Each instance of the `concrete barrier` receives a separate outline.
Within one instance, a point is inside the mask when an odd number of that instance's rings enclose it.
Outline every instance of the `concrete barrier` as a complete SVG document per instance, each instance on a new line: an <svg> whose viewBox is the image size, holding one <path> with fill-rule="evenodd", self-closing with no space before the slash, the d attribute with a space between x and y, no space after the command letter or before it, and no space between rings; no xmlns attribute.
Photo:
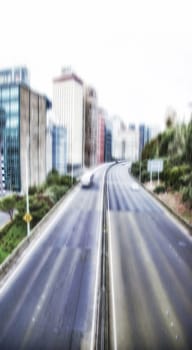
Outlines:
<svg viewBox="0 0 192 350"><path fill-rule="evenodd" d="M47 226L48 221L51 220L55 213L58 209L64 202L74 189L74 188L78 186L79 185L74 185L60 200L56 203L42 219L33 229L30 234L30 236L23 239L19 244L13 251L4 261L0 266L0 282L2 279L8 272L18 261L19 257L21 256L23 252L37 236L41 233L45 226Z"/></svg>

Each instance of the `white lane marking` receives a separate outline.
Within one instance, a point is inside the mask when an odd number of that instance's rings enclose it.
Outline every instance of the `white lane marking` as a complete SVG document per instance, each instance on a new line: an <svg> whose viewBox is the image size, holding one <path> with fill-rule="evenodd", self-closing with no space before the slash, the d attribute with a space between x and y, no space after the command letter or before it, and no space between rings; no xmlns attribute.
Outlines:
<svg viewBox="0 0 192 350"><path fill-rule="evenodd" d="M43 291L43 293L45 296L44 300L40 301L35 308L33 313L32 316L32 321L26 329L26 331L21 345L21 349L27 348L27 344L32 334L34 327L34 320L37 321L40 314L40 310L43 309L50 293L51 287L55 285L55 281L59 271L64 261L64 258L66 253L66 249L62 249L57 257L53 266L53 268L45 285Z"/></svg>
<svg viewBox="0 0 192 350"><path fill-rule="evenodd" d="M100 265L101 250L102 236L102 224L103 202L104 184L105 174L107 170L107 167L103 175L101 188L100 195L100 209L101 213L99 223L99 228L100 232L98 245L97 256L96 278L95 287L94 301L93 312L92 325L91 338L91 342L90 349L93 350L95 347L95 333L96 329L97 309L97 300L99 283Z"/></svg>
<svg viewBox="0 0 192 350"><path fill-rule="evenodd" d="M15 280L22 269L27 263L31 256L44 240L48 237L48 233L50 233L54 226L56 224L67 209L76 195L80 192L80 186L76 187L73 192L66 198L61 206L55 214L55 216L47 226L30 244L22 254L23 255L19 258L21 259L18 263L18 264L15 268L10 274L1 287L0 285L0 296L6 293L6 291Z"/></svg>
<svg viewBox="0 0 192 350"><path fill-rule="evenodd" d="M150 260L149 270L145 272L148 273L149 282L152 289L151 289L156 299L156 303L159 307L160 316L162 316L162 320L165 320L165 326L167 326L168 331L168 335L170 338L170 340L174 342L175 338L175 334L173 334L173 329L177 332L180 336L181 345L184 349L186 347L186 343L185 334L182 323L177 314L170 300L170 295L168 295L166 290L161 280L157 267L154 262L148 246L147 245L146 241L143 236L138 223L134 217L130 216L129 220L133 231L134 231L134 235L137 240L140 250L142 258L145 258L145 256L149 256ZM164 317L165 315L161 313L165 305L169 306L170 317ZM169 331L168 325L174 328Z"/></svg>
<svg viewBox="0 0 192 350"><path fill-rule="evenodd" d="M112 324L113 330L114 350L118 349L117 348L117 339L116 320L116 314L115 303L115 299L114 294L115 296L114 287L114 280L112 262L113 258L112 257L112 249L111 232L112 232L111 228L110 217L109 212L110 214L109 207L109 193L108 182L107 184L107 202L108 206L107 210L108 224L108 228L109 246L109 268L111 279L111 286L112 304Z"/></svg>
<svg viewBox="0 0 192 350"><path fill-rule="evenodd" d="M10 328L15 321L16 318L20 310L28 295L32 288L32 286L40 273L41 270L44 265L49 257L51 253L51 248L49 248L45 253L41 260L37 266L35 272L30 276L30 280L26 286L25 286L22 294L14 310L13 311L11 316L6 325L5 330L4 328L2 335L1 333L1 338L5 337L9 328Z"/></svg>
<svg viewBox="0 0 192 350"><path fill-rule="evenodd" d="M146 189L144 188L142 188L142 189L149 200L150 198L152 202L161 209L164 214L180 229L181 236L184 235L187 239L190 244L192 243L192 237L189 233L189 229L185 227L183 223L179 221L179 219L172 214L169 210L165 208L165 206L154 197L153 198L153 194L148 193Z"/></svg>

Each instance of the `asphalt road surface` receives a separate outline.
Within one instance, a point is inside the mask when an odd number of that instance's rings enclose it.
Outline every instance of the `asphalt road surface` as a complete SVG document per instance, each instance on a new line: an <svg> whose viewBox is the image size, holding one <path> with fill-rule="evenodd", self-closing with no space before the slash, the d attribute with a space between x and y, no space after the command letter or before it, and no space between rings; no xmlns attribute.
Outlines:
<svg viewBox="0 0 192 350"><path fill-rule="evenodd" d="M125 350L130 349L146 349L150 350L165 349L192 349L192 242L190 237L186 234L185 229L172 218L142 187L136 188L133 184L134 180L128 175L127 167L120 164L111 168L107 176L108 200L109 252L110 286L110 333L111 349Z"/></svg>
<svg viewBox="0 0 192 350"><path fill-rule="evenodd" d="M49 225L48 229L25 256L17 269L0 291L0 349L4 350L21 349L33 350L46 349L56 350L61 349L93 349L96 318L96 309L99 268L102 218L103 192L103 177L104 171L102 167L95 173L94 184L90 189L83 189L79 186L69 197L53 222Z"/></svg>

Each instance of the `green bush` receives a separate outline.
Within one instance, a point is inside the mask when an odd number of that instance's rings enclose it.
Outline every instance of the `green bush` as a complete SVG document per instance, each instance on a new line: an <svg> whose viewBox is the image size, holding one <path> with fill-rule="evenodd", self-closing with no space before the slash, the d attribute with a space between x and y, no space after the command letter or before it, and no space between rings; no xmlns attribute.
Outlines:
<svg viewBox="0 0 192 350"><path fill-rule="evenodd" d="M68 187L70 187L72 183L72 181L71 176L67 175L61 175L60 180L60 185L70 186Z"/></svg>
<svg viewBox="0 0 192 350"><path fill-rule="evenodd" d="M50 209L52 207L53 203L48 196L41 195L29 196L29 203L30 213L32 216L31 227L33 228L44 216ZM26 211L26 200L24 196L17 204L18 213L17 213L16 217L16 221L21 224L23 221L23 216L25 215Z"/></svg>
<svg viewBox="0 0 192 350"><path fill-rule="evenodd" d="M35 186L37 185L31 186L29 188L29 195L42 194L44 192L45 188L45 184L40 185L42 186Z"/></svg>
<svg viewBox="0 0 192 350"><path fill-rule="evenodd" d="M9 254L9 253L4 251L1 247L0 245L0 265L2 263Z"/></svg>
<svg viewBox="0 0 192 350"><path fill-rule="evenodd" d="M67 192L69 188L68 186L64 186L54 185L47 189L46 193L47 195L54 204Z"/></svg>
<svg viewBox="0 0 192 350"><path fill-rule="evenodd" d="M57 184L60 184L60 176L56 170L54 170L50 172L47 176L46 181L46 185L49 186Z"/></svg>
<svg viewBox="0 0 192 350"><path fill-rule="evenodd" d="M134 162L133 164L132 162L131 169L131 174L136 177L139 177L140 167L140 163L138 162Z"/></svg>
<svg viewBox="0 0 192 350"><path fill-rule="evenodd" d="M150 173L146 170L142 170L141 175L141 181L142 183L147 182L150 180Z"/></svg>
<svg viewBox="0 0 192 350"><path fill-rule="evenodd" d="M33 195L37 193L37 186L33 185L35 186L30 186L29 189L29 195Z"/></svg>
<svg viewBox="0 0 192 350"><path fill-rule="evenodd" d="M170 169L169 172L169 185L174 189L178 190L181 186L181 180L182 180L184 175L188 174L189 170L190 172L190 168L189 166L184 164L184 165L179 166L175 166Z"/></svg>
<svg viewBox="0 0 192 350"><path fill-rule="evenodd" d="M72 184L76 182L76 178L73 178L73 182L70 176L61 176L55 171L54 171L48 175L49 188L48 184L40 186L33 186L29 188L29 203L30 213L32 216L32 220L30 224L31 229L40 221L56 202L68 191ZM5 226L0 232L0 263L5 259L25 236L26 236L27 232L26 224L23 219L26 212L26 197L15 195L15 206L16 212L14 220Z"/></svg>
<svg viewBox="0 0 192 350"><path fill-rule="evenodd" d="M192 172L181 176L179 180L180 180L181 186L188 186L188 185L192 186Z"/></svg>
<svg viewBox="0 0 192 350"><path fill-rule="evenodd" d="M26 226L24 222L19 224L15 221L11 226L4 236L0 239L0 262L2 262L6 256L10 254L13 250L21 241L26 235Z"/></svg>
<svg viewBox="0 0 192 350"><path fill-rule="evenodd" d="M187 186L189 187L185 187L183 190L183 194L182 199L184 202L188 202L188 203L191 209L192 207L192 186Z"/></svg>
<svg viewBox="0 0 192 350"><path fill-rule="evenodd" d="M166 190L165 186L161 185L159 185L155 187L154 192L155 193L159 194L160 193L165 193L166 191Z"/></svg>

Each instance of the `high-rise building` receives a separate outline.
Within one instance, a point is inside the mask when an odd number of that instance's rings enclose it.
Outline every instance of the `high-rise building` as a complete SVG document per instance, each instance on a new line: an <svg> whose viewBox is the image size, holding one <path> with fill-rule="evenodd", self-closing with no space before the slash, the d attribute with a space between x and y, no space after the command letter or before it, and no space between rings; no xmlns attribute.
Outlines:
<svg viewBox="0 0 192 350"><path fill-rule="evenodd" d="M53 128L51 124L52 123L48 123L47 125L46 132L46 172L47 174L51 172L53 169L53 161L52 157L53 149L53 134L52 130Z"/></svg>
<svg viewBox="0 0 192 350"><path fill-rule="evenodd" d="M103 109L99 108L98 111L98 126L97 143L97 164L100 164L104 162L104 158L105 142L105 112Z"/></svg>
<svg viewBox="0 0 192 350"><path fill-rule="evenodd" d="M109 162L112 161L112 125L111 121L107 118L105 120L105 141L104 158L105 162Z"/></svg>
<svg viewBox="0 0 192 350"><path fill-rule="evenodd" d="M126 129L126 127L125 125L119 116L115 116L111 119L112 127L112 158L116 160L121 159L122 159L123 155L122 154L122 131L123 133ZM124 154L124 151L123 152Z"/></svg>
<svg viewBox="0 0 192 350"><path fill-rule="evenodd" d="M129 128L125 131L122 134L122 146L124 151L123 158L124 159L128 161L133 162L137 161L139 157L139 132L137 128L136 127L134 128Z"/></svg>
<svg viewBox="0 0 192 350"><path fill-rule="evenodd" d="M145 144L149 142L149 128L144 124L140 124L139 127L139 155L141 155L143 149L145 145Z"/></svg>
<svg viewBox="0 0 192 350"><path fill-rule="evenodd" d="M52 168L56 170L57 170L60 175L66 174L67 170L67 164L66 160L67 154L67 131L65 127L59 126L54 125L52 129Z"/></svg>
<svg viewBox="0 0 192 350"><path fill-rule="evenodd" d="M98 116L97 96L96 92L92 87L86 86L84 95L85 101L85 109L84 130L85 143L84 154L84 160L85 166L90 167L95 166L97 162L97 135L98 121L97 114Z"/></svg>
<svg viewBox="0 0 192 350"><path fill-rule="evenodd" d="M74 73L69 69L67 68L62 71L61 76L53 80L53 110L56 117L56 121L57 125L63 126L67 131L67 171L73 175L78 173L82 167L83 159L83 94L83 81Z"/></svg>
<svg viewBox="0 0 192 350"><path fill-rule="evenodd" d="M143 154L142 153L142 151L146 143L147 143L152 139L156 137L161 132L161 128L160 127L156 125L157 126L147 126L144 124L140 124L139 127L139 155Z"/></svg>
<svg viewBox="0 0 192 350"><path fill-rule="evenodd" d="M28 182L29 186L42 184L45 180L46 176L46 116L47 110L51 105L46 97L31 90L29 86L28 74L26 68L8 69L4 71L0 71L0 106L1 114L0 119L1 151L4 161L4 180L6 189L24 192L26 191L26 166L28 163Z"/></svg>

